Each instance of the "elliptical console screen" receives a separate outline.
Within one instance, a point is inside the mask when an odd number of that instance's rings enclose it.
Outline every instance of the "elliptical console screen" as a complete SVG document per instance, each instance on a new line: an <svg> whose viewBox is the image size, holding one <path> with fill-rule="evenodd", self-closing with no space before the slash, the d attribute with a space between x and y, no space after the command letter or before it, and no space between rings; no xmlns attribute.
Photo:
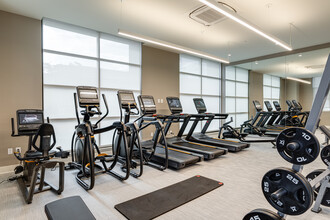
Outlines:
<svg viewBox="0 0 330 220"><path fill-rule="evenodd" d="M34 131L38 129L41 124L43 124L43 112L40 110L17 110L17 127L19 132L26 131Z"/></svg>
<svg viewBox="0 0 330 220"><path fill-rule="evenodd" d="M123 104L124 103L131 103L135 102L134 96L133 93L120 93L120 98Z"/></svg>
<svg viewBox="0 0 330 220"><path fill-rule="evenodd" d="M80 107L84 107L88 105L97 106L99 106L99 98L98 94L97 89L96 87L90 87L80 86L78 87L77 88L78 98Z"/></svg>
<svg viewBox="0 0 330 220"><path fill-rule="evenodd" d="M145 107L154 107L155 105L154 100L151 98L143 98L143 102Z"/></svg>

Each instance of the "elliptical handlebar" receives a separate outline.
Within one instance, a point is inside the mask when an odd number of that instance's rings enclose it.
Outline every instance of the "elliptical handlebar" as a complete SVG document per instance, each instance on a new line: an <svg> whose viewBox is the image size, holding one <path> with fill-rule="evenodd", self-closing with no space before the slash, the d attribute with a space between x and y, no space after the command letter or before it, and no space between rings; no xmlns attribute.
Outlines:
<svg viewBox="0 0 330 220"><path fill-rule="evenodd" d="M14 119L15 118L11 118L11 125L12 131L11 135L12 137L16 136L15 133Z"/></svg>
<svg viewBox="0 0 330 220"><path fill-rule="evenodd" d="M108 104L106 98L106 97L103 93L102 95L103 101L105 105L106 109L106 114L101 117L95 124L94 126L96 127L108 114L109 112ZM101 113L101 112L98 107L96 107L99 113Z"/></svg>
<svg viewBox="0 0 330 220"><path fill-rule="evenodd" d="M77 97L77 93L74 93L74 99L75 111L78 124L80 124L80 122L78 110Z"/></svg>

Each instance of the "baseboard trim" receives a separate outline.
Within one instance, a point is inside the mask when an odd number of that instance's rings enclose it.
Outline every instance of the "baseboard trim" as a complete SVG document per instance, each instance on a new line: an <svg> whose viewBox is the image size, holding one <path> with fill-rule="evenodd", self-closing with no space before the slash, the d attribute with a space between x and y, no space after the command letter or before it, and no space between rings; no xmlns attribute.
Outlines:
<svg viewBox="0 0 330 220"><path fill-rule="evenodd" d="M0 167L0 174L13 173L15 168L18 164L14 164L16 165L12 165L4 166Z"/></svg>

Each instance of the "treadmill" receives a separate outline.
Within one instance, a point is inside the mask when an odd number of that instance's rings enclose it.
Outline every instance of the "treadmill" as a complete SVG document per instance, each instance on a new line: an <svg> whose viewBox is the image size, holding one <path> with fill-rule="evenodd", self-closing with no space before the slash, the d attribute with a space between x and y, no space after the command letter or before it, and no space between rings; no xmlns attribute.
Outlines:
<svg viewBox="0 0 330 220"><path fill-rule="evenodd" d="M166 161L166 145L162 145L158 143L160 133L161 134L165 133L161 132L164 128L163 123L166 118L166 116L156 114L156 107L153 96L143 95L139 95L138 100L140 108L142 115L138 122L140 129L144 129L146 127L151 123L158 121L161 127L157 127L151 140L142 141L141 144L145 150L144 154L148 155L151 161L158 164L164 164ZM181 169L185 167L196 163L203 160L203 156L202 155L167 147L167 151L168 155L167 157L168 161L168 167L175 169ZM155 152L151 152L146 149L155 149Z"/></svg>
<svg viewBox="0 0 330 220"><path fill-rule="evenodd" d="M162 140L165 138L172 124L172 123L176 123L183 122L183 124L180 129L177 136L171 137L166 139L168 146L169 146L178 150L182 150L199 154L203 155L205 160L210 160L218 157L227 153L229 150L222 148L205 144L197 143L185 140L186 139L181 138L184 132L186 125L194 118L193 115L187 114L182 114L182 107L180 101L177 97L167 97L167 102L172 114L166 118L165 135L160 139Z"/></svg>
<svg viewBox="0 0 330 220"><path fill-rule="evenodd" d="M198 113L201 117L197 117L190 129L189 132L186 137L186 140L199 143L220 147L228 149L229 152L237 152L249 147L251 145L250 144L237 141L227 140L211 137L205 134L211 122L215 119L226 119L228 116L228 114L222 114L206 113L207 109L203 99L201 98L194 98L193 100ZM193 133L200 120L206 120L206 122L201 132L196 134Z"/></svg>

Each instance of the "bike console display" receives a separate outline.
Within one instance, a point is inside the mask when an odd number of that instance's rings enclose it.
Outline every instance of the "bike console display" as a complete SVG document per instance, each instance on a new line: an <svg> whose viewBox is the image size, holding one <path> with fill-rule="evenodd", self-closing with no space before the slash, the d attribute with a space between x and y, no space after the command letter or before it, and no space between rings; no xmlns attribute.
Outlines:
<svg viewBox="0 0 330 220"><path fill-rule="evenodd" d="M79 102L79 106L83 108L83 107L90 106L99 106L100 103L98 94L97 89L96 87L89 87L83 86L79 86L75 89L77 89L78 98Z"/></svg>
<svg viewBox="0 0 330 220"><path fill-rule="evenodd" d="M44 122L43 117L43 112L42 110L30 109L25 109L23 110L17 110L17 126L18 132L19 134L24 133L36 132L39 128Z"/></svg>
<svg viewBox="0 0 330 220"><path fill-rule="evenodd" d="M172 114L182 113L182 106L179 98L177 97L167 97L166 100L167 98L168 105L170 110Z"/></svg>
<svg viewBox="0 0 330 220"><path fill-rule="evenodd" d="M119 104L121 105L121 108L126 109L131 108L129 109L133 109L137 108L136 101L135 103L134 93L132 91L120 90L117 92Z"/></svg>
<svg viewBox="0 0 330 220"><path fill-rule="evenodd" d="M270 112L273 110L273 109L270 102L268 101L264 101L264 103L269 113Z"/></svg>
<svg viewBox="0 0 330 220"><path fill-rule="evenodd" d="M139 103L141 111L144 114L156 114L156 107L153 96L143 95L139 95L138 98Z"/></svg>
<svg viewBox="0 0 330 220"><path fill-rule="evenodd" d="M199 114L205 113L207 111L206 106L203 99L201 98L194 98L193 101L197 110Z"/></svg>

